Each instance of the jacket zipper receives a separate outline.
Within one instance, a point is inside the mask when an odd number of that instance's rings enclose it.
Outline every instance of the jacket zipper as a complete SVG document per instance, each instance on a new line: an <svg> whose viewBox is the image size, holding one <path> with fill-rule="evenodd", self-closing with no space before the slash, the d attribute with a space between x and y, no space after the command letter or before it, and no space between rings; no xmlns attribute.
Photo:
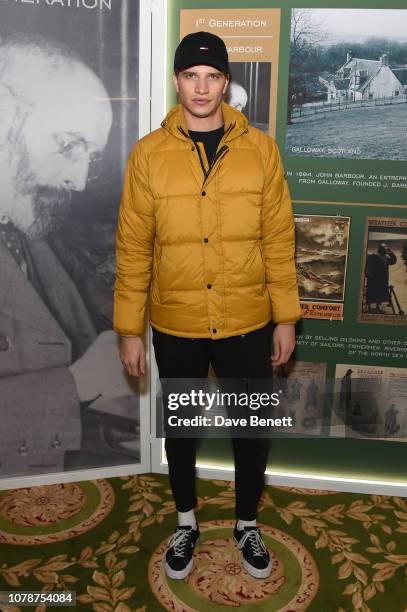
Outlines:
<svg viewBox="0 0 407 612"><path fill-rule="evenodd" d="M225 143L216 153L207 171L205 167L199 146L195 145L197 150L200 163L204 176L204 180L202 185L202 189L205 184L213 168L218 160L225 155L229 148ZM193 142L192 138L185 132L181 126L176 127L180 132L184 136ZM233 128L235 124L230 124L223 136L224 139Z"/></svg>
<svg viewBox="0 0 407 612"><path fill-rule="evenodd" d="M202 157L200 149L200 147L196 144L195 146L198 152L198 155L201 167L204 174L205 177L207 171L206 171L204 163Z"/></svg>
<svg viewBox="0 0 407 612"><path fill-rule="evenodd" d="M217 161L225 155L229 149L228 145L223 145L217 152L210 165L207 172L206 171L204 181L202 187L204 186L211 172Z"/></svg>

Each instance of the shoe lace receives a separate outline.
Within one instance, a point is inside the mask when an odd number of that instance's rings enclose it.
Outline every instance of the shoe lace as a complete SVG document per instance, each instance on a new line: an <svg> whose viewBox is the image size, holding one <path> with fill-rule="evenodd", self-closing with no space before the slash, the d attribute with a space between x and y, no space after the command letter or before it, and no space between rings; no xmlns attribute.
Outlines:
<svg viewBox="0 0 407 612"><path fill-rule="evenodd" d="M174 556L183 556L185 547L187 544L192 530L187 531L183 529L181 530L177 530L172 536L169 542L169 548L173 547L174 551Z"/></svg>
<svg viewBox="0 0 407 612"><path fill-rule="evenodd" d="M260 531L257 529L253 529L245 532L245 533L240 540L238 545L239 549L243 548L243 547L248 539L249 544L253 550L254 556L260 556L268 552L261 537Z"/></svg>

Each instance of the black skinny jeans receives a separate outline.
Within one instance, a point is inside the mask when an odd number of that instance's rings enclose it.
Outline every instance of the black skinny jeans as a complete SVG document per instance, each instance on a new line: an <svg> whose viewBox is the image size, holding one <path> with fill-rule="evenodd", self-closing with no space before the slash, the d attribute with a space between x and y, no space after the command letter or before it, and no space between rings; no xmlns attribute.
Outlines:
<svg viewBox="0 0 407 612"><path fill-rule="evenodd" d="M153 328L153 345L160 378L206 378L210 362L218 378L272 378L271 360L270 362L273 325L271 321L264 327L245 334L218 340L207 338L190 339L174 336L160 332ZM254 520L257 515L257 508L264 486L264 477L270 445L270 438L232 438L232 443L235 463L236 517L243 520ZM192 509L197 505L195 486L196 438L165 438L165 447L169 469L169 478L177 510L183 513Z"/></svg>

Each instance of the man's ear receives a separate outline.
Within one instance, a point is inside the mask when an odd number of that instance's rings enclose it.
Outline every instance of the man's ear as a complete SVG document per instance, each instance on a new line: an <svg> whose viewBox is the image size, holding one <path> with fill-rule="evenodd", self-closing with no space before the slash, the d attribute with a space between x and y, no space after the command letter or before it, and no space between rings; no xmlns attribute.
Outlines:
<svg viewBox="0 0 407 612"><path fill-rule="evenodd" d="M16 117L17 107L16 98L8 87L0 83L0 143L4 142L10 129L14 122Z"/></svg>
<svg viewBox="0 0 407 612"><path fill-rule="evenodd" d="M174 87L176 91L176 93L179 93L178 77L176 73L174 72L172 76L173 80Z"/></svg>
<svg viewBox="0 0 407 612"><path fill-rule="evenodd" d="M223 89L223 94L225 94L227 90L230 83L230 76L228 75L227 74L226 79L225 85Z"/></svg>

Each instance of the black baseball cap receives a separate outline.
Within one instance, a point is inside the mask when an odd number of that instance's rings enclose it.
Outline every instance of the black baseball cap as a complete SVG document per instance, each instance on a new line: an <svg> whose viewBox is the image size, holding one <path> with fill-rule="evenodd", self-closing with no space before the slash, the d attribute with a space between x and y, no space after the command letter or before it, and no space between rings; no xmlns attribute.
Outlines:
<svg viewBox="0 0 407 612"><path fill-rule="evenodd" d="M224 41L219 37L209 32L201 31L189 34L184 37L179 44L176 50L174 60L174 71L178 72L195 65L208 65L216 68L225 74L229 74L229 63L227 50Z"/></svg>

